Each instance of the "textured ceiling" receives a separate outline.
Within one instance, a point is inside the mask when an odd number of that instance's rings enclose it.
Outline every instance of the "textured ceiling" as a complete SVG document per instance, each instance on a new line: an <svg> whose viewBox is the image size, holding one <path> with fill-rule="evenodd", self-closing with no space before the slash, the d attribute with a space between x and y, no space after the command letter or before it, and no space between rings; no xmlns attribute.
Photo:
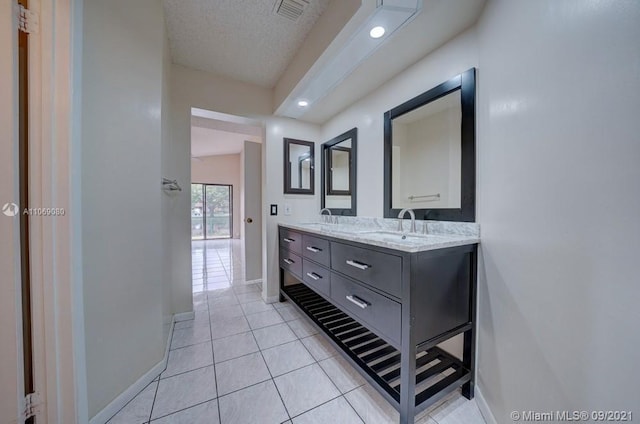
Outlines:
<svg viewBox="0 0 640 424"><path fill-rule="evenodd" d="M274 10L275 0L164 0L164 4L169 40L173 62L189 67L222 75L238 80L247 82L270 88L274 86L291 60L318 18L327 7L329 0L311 0L301 17L295 22L276 14Z"/></svg>

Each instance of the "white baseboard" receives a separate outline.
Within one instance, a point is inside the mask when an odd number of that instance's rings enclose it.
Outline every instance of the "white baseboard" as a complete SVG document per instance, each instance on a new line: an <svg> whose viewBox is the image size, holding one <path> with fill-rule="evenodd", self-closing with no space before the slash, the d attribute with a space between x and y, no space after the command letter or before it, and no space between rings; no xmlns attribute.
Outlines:
<svg viewBox="0 0 640 424"><path fill-rule="evenodd" d="M192 312L177 314L173 316L163 359L160 361L103 409L90 419L89 424L104 424L116 414L157 377L165 370L167 364L174 325L175 322L194 319L196 313Z"/></svg>
<svg viewBox="0 0 640 424"><path fill-rule="evenodd" d="M260 283L262 282L262 279L256 279L252 280L249 280L245 281L245 284L249 284Z"/></svg>
<svg viewBox="0 0 640 424"><path fill-rule="evenodd" d="M478 385L475 385L475 397L476 403L484 419L487 424L498 424L486 401Z"/></svg>
<svg viewBox="0 0 640 424"><path fill-rule="evenodd" d="M195 311L191 311L189 312L179 313L174 315L173 320L174 322L178 322L191 320L195 319Z"/></svg>

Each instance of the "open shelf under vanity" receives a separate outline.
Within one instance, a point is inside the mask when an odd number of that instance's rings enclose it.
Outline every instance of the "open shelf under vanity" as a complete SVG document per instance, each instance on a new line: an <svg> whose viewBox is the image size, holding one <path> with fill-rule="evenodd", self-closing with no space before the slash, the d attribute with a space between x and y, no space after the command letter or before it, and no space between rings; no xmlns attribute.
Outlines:
<svg viewBox="0 0 640 424"><path fill-rule="evenodd" d="M373 381L388 394L397 410L399 408L401 383L400 376L401 355L398 350L373 333L302 283L283 287L282 293L304 313L334 344ZM442 397L470 380L470 372L459 359L436 346L426 351L421 351L416 354L416 383L415 404L418 410L426 408Z"/></svg>

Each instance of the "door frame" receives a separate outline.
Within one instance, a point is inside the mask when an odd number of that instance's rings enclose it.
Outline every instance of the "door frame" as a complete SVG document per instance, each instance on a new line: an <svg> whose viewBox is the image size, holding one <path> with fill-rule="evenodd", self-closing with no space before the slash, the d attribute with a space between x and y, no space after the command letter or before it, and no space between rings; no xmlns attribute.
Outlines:
<svg viewBox="0 0 640 424"><path fill-rule="evenodd" d="M31 207L58 207L66 209L64 217L30 217L30 235L33 362L36 399L36 420L44 422L88 422L84 344L84 321L82 288L80 184L80 106L82 33L82 0L29 0L29 9L39 15L38 31L29 35L29 200ZM3 68L12 67L11 77L0 85L12 100L9 113L12 123L5 128L11 155L2 155L1 167L6 167L8 179L13 187L6 195L18 199L17 160L18 145L17 128L17 38L11 54L2 55L10 60L13 64L2 64ZM17 220L13 221L12 235L14 265L7 274L20 286L18 247L20 242ZM3 2L0 25L13 31L17 28L17 12L5 13L15 2ZM17 403L16 415L11 422L21 422L25 404L20 377L16 382ZM16 351L21 354L21 320L18 316L20 332L16 334ZM20 294L16 292L14 305L20 305ZM1 48L6 53L7 46L3 37Z"/></svg>

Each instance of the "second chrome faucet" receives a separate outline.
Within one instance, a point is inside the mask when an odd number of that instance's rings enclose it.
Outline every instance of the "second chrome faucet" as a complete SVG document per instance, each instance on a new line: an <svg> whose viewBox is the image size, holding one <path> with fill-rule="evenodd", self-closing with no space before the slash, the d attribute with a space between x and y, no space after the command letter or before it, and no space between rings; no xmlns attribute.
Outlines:
<svg viewBox="0 0 640 424"><path fill-rule="evenodd" d="M415 214L413 210L405 208L401 210L398 216L398 230L399 232L403 232L403 220L406 213L409 213L411 221L411 225L410 230L411 233L416 233Z"/></svg>

